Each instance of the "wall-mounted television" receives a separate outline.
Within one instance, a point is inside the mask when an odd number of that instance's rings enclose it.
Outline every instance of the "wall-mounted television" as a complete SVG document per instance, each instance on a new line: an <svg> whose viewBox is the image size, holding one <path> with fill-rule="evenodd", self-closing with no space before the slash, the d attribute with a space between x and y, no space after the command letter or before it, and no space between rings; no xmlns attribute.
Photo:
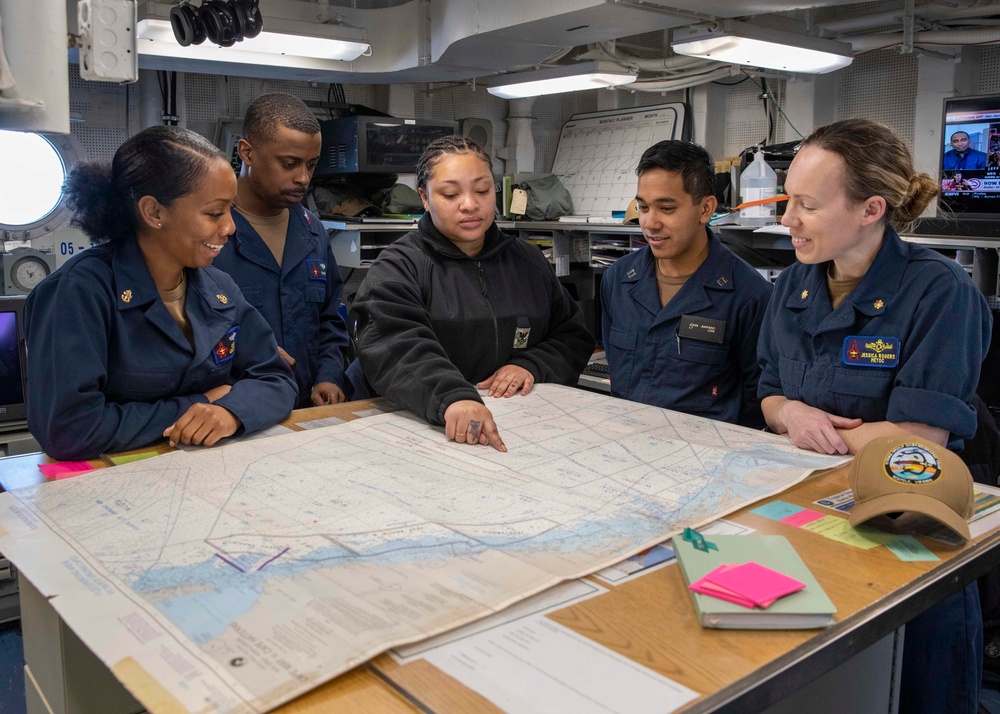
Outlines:
<svg viewBox="0 0 1000 714"><path fill-rule="evenodd" d="M939 163L941 187L940 205L960 219L991 219L1000 221L1000 95L983 95L951 98L944 101L942 143Z"/></svg>
<svg viewBox="0 0 1000 714"><path fill-rule="evenodd" d="M26 296L0 296L0 429L14 422L23 422L26 418L26 401L27 397L26 382L26 352L23 319L23 309Z"/></svg>

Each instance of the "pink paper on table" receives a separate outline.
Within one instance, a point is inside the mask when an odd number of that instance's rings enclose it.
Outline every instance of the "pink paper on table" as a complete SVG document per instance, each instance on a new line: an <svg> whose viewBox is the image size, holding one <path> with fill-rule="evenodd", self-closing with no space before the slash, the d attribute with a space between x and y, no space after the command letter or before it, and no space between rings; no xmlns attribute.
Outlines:
<svg viewBox="0 0 1000 714"><path fill-rule="evenodd" d="M804 508L793 514L780 519L779 522L796 527L801 527L806 524L824 517L825 515L813 510Z"/></svg>
<svg viewBox="0 0 1000 714"><path fill-rule="evenodd" d="M38 468L45 477L51 479L62 479L74 476L93 470L96 468L85 461L68 461L62 462L39 464Z"/></svg>
<svg viewBox="0 0 1000 714"><path fill-rule="evenodd" d="M804 588L805 584L784 574L761 565L754 561L732 567L720 572L716 569L706 576L712 583L752 601L764 609L778 599Z"/></svg>
<svg viewBox="0 0 1000 714"><path fill-rule="evenodd" d="M722 572L736 566L732 564L723 564L690 585L689 589L695 592L727 601L750 609L754 608L756 604L751 600L736 593L713 583L709 579L713 574ZM771 600L760 606L763 608L770 606L775 601Z"/></svg>

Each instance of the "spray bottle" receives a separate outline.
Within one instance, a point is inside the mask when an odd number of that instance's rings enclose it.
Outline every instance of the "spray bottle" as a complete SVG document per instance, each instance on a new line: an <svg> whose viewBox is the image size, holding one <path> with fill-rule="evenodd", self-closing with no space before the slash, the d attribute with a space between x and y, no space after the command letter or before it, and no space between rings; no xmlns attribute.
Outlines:
<svg viewBox="0 0 1000 714"><path fill-rule="evenodd" d="M758 150L749 166L744 170L740 177L741 201L745 203L777 196L777 178L775 172L766 162L762 150ZM776 206L774 202L740 209L739 224L745 226L761 226L776 222Z"/></svg>

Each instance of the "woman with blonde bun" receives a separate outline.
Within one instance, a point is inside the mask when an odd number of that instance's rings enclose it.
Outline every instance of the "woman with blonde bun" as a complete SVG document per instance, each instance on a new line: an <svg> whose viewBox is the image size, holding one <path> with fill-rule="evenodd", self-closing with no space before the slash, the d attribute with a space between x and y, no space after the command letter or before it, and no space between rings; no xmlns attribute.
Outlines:
<svg viewBox="0 0 1000 714"><path fill-rule="evenodd" d="M907 147L888 127L866 119L850 119L819 128L804 141L790 167L785 184L789 199L782 223L789 228L798 263L781 273L762 325L758 350L762 373L758 391L768 426L800 447L824 453L854 454L875 437L910 433L956 450L976 434L977 420L973 399L990 339L992 318L984 297L958 264L927 248L901 240L896 230L904 230L922 213L939 190L929 175L915 172ZM904 712L977 712L982 667L982 622L977 587L974 582L906 624L899 711Z"/></svg>

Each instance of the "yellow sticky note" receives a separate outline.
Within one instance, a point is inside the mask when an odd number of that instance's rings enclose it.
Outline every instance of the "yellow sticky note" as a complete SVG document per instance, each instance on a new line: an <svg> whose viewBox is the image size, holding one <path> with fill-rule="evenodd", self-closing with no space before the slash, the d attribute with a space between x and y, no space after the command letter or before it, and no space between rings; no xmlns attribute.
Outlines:
<svg viewBox="0 0 1000 714"><path fill-rule="evenodd" d="M114 465L121 465L157 456L159 454L153 451L128 454L109 457L109 458Z"/></svg>
<svg viewBox="0 0 1000 714"><path fill-rule="evenodd" d="M896 537L892 534L884 533L863 527L856 528L850 525L847 519L830 515L803 525L802 528L819 534L831 539L856 547L868 549L883 545L891 541Z"/></svg>

